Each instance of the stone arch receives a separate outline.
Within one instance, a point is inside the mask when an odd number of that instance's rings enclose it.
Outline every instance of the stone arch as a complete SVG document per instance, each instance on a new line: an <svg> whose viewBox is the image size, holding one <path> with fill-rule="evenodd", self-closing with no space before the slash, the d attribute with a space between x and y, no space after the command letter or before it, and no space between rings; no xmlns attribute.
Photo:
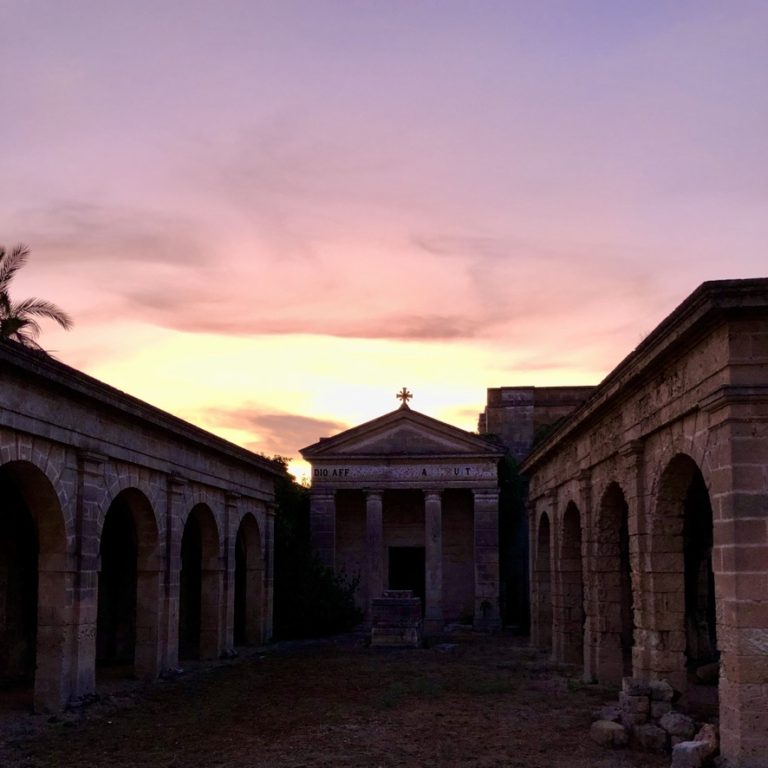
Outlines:
<svg viewBox="0 0 768 768"><path fill-rule="evenodd" d="M538 632L537 642L540 648L548 651L552 651L552 638L553 615L552 592L551 529L549 515L545 512L540 515L536 539L536 553L534 578L536 587L536 608Z"/></svg>
<svg viewBox="0 0 768 768"><path fill-rule="evenodd" d="M563 660L569 663L584 664L584 636L585 620L582 557L581 515L575 503L571 501L566 507L563 517L560 555L559 560L562 597L562 612Z"/></svg>
<svg viewBox="0 0 768 768"><path fill-rule="evenodd" d="M114 500L126 492L139 492L148 503L144 506L149 509L154 519L154 524L159 540L163 541L165 537L165 516L157 513L165 507L164 496L160 488L148 481L137 468L130 468L122 467L118 469L108 463L106 465L105 490L101 501L99 514L97 522L97 535L100 539L107 514Z"/></svg>
<svg viewBox="0 0 768 768"><path fill-rule="evenodd" d="M263 601L264 568L262 550L262 540L258 524L253 514L247 513L242 517L237 533L235 543L234 606L234 641L236 645L245 645L258 643L264 640Z"/></svg>
<svg viewBox="0 0 768 768"><path fill-rule="evenodd" d="M113 669L112 674L131 674L147 679L155 677L159 671L160 579L161 572L160 537L155 511L146 495L138 488L126 488L118 493L112 500L104 515L100 531L100 559L97 618L96 657L97 667Z"/></svg>
<svg viewBox="0 0 768 768"><path fill-rule="evenodd" d="M65 679L72 621L67 596L73 585L73 573L67 546L67 528L59 497L54 486L44 471L30 461L13 460L0 466L0 607L4 619L0 628L0 681L33 684L34 707L39 710L59 710L66 702L69 688Z"/></svg>
<svg viewBox="0 0 768 768"><path fill-rule="evenodd" d="M224 517L223 494L217 494L198 488L184 494L184 505L179 518L180 527L182 531L186 528L187 523L194 510L198 508L206 508L211 514L211 520L215 528L216 538L220 545L218 555L223 556L223 548L227 535L224 524Z"/></svg>
<svg viewBox="0 0 768 768"><path fill-rule="evenodd" d="M223 588L223 575L220 556L221 542L216 519L208 504L198 503L190 511L186 518L181 539L179 618L179 658L215 658L219 653L221 645L221 612Z"/></svg>
<svg viewBox="0 0 768 768"><path fill-rule="evenodd" d="M684 692L696 679L696 671L704 667L715 665L718 660L715 581L712 560L714 537L712 506L704 476L698 464L690 455L679 453L670 459L658 476L654 511L652 516L649 555L650 610L647 619L648 629L657 638L652 665L654 675L668 678L676 688ZM708 675L713 682L717 679L715 675Z"/></svg>
<svg viewBox="0 0 768 768"><path fill-rule="evenodd" d="M619 484L614 481L608 484L601 498L597 512L593 562L594 588L597 596L592 608L596 613L591 624L595 627L596 677L603 684L618 685L624 675L632 675L632 650L634 645L635 623L635 611L630 554L629 519L629 509L624 492Z"/></svg>

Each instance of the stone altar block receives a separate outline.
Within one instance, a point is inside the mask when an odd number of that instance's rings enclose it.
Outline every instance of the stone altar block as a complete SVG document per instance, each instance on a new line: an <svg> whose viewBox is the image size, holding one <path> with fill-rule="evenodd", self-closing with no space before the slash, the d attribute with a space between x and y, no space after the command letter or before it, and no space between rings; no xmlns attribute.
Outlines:
<svg viewBox="0 0 768 768"><path fill-rule="evenodd" d="M371 646L400 646L419 647L422 639L422 611L420 598L413 596L412 590L386 590L381 597L372 599L372 613Z"/></svg>

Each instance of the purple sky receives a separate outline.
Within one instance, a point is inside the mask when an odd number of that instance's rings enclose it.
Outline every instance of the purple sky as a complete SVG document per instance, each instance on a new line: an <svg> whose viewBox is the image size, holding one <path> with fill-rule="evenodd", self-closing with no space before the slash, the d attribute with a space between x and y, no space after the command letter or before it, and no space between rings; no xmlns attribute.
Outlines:
<svg viewBox="0 0 768 768"><path fill-rule="evenodd" d="M0 243L28 242L33 260L17 281L17 294L38 294L64 305L77 322L69 335L47 327L42 342L63 360L254 449L292 455L315 438L398 406L393 394L404 384L415 391L413 407L470 429L489 385L595 383L702 280L767 274L768 248L768 5L764 2L173 2L0 1L0 170Z"/></svg>

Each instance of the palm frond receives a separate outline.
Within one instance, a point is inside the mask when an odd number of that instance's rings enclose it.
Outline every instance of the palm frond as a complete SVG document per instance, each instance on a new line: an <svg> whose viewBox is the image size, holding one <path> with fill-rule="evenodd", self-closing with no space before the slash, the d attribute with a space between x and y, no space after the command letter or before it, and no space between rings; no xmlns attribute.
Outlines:
<svg viewBox="0 0 768 768"><path fill-rule="evenodd" d="M26 264L29 256L29 247L23 244L18 244L8 253L4 247L0 247L0 293L7 293L8 287L14 276L17 271Z"/></svg>
<svg viewBox="0 0 768 768"><path fill-rule="evenodd" d="M42 350L42 347L37 342L35 336L22 330L18 330L11 339L28 348L36 350Z"/></svg>
<svg viewBox="0 0 768 768"><path fill-rule="evenodd" d="M54 303L32 297L12 305L11 310L11 314L18 316L27 315L34 315L53 320L66 330L69 330L73 324L71 317Z"/></svg>

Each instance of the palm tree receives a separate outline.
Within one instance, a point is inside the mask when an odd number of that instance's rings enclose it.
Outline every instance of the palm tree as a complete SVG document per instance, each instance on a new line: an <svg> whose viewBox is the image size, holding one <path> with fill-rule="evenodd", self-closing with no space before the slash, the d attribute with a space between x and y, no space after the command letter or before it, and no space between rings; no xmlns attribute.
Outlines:
<svg viewBox="0 0 768 768"><path fill-rule="evenodd" d="M10 283L18 270L25 265L29 257L29 247L19 243L9 253L0 245L0 338L14 341L32 349L41 350L36 340L41 330L35 317L51 319L67 330L71 328L73 323L69 315L53 303L35 298L30 298L17 302L12 301L9 294Z"/></svg>

